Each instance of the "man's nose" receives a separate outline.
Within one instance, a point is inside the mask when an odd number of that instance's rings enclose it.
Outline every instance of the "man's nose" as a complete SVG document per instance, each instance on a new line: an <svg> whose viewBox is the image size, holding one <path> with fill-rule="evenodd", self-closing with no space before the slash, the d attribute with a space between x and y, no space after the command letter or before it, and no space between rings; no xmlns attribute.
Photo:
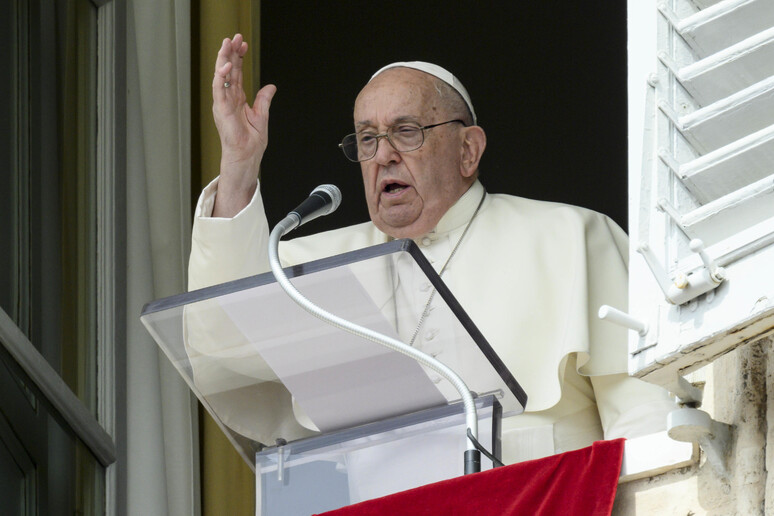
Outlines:
<svg viewBox="0 0 774 516"><path fill-rule="evenodd" d="M377 149L373 159L380 165L385 165L391 163L399 162L401 159L400 153L396 150L385 134L377 142Z"/></svg>

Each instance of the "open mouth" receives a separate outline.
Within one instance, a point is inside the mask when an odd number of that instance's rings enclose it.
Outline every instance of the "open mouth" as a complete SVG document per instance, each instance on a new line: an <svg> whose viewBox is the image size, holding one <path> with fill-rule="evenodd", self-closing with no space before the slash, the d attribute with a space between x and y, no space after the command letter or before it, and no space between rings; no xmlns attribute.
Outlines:
<svg viewBox="0 0 774 516"><path fill-rule="evenodd" d="M394 194L399 192L407 188L407 185L398 183L390 183L386 184L383 190L386 193L390 194Z"/></svg>

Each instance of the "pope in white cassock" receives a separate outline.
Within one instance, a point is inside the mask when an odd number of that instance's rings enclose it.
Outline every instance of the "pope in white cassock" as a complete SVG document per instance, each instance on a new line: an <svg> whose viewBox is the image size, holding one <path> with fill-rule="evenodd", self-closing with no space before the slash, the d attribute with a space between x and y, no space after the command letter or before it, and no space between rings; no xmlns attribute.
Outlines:
<svg viewBox="0 0 774 516"><path fill-rule="evenodd" d="M529 396L525 414L503 419L502 452L505 464L588 446L595 440L637 436L665 429L667 412L675 406L665 391L626 375L627 330L598 320L595 313L601 304L627 307L627 237L608 217L582 208L487 192L478 178L478 166L486 145L485 131L477 125L473 106L462 84L449 72L433 64L415 62L392 64L378 71L359 93L354 106L354 133L344 138L341 146L347 158L360 163L371 222L284 242L279 249L283 264L299 263L401 238L413 239ZM267 144L269 107L277 88L270 84L262 88L250 107L243 92L241 63L248 46L240 35L225 40L218 54L213 82L213 111L222 146L221 175L203 191L196 210L189 273L190 290L268 271L267 244L269 231L261 199L258 171ZM225 358L193 370L201 387L211 383L208 400L233 429L262 443L273 444L277 435L289 440L313 434L313 429L283 386L272 379L264 364L231 363ZM227 390L216 387L219 368L262 380ZM219 357L218 340L190 339L188 352L199 357ZM445 330L433 325L432 315L423 322L416 346ZM431 293L417 284L420 313Z"/></svg>

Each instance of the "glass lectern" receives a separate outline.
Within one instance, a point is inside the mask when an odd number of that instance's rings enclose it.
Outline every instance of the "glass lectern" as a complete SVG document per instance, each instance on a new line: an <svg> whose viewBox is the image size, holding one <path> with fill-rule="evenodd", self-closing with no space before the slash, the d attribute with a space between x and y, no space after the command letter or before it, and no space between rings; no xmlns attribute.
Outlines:
<svg viewBox="0 0 774 516"><path fill-rule="evenodd" d="M399 353L341 331L313 317L290 300L273 279L271 272L147 303L140 317L152 336L248 464L256 470L263 514L308 514L462 474L466 427L458 393L435 373ZM522 413L527 396L412 240L399 240L287 268L285 272L301 293L331 313L406 342L443 362L461 376L472 392L477 393L482 444L497 453L499 446L499 421L502 416ZM313 494L303 479L325 480L327 487ZM322 502L293 511L299 499ZM492 463L481 461L485 469Z"/></svg>

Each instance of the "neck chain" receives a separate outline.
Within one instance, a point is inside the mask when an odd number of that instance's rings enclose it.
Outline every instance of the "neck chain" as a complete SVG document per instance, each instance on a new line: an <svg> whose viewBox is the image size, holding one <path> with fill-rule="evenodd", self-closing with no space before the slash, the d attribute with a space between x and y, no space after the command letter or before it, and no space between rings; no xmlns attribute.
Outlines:
<svg viewBox="0 0 774 516"><path fill-rule="evenodd" d="M484 190L483 194L474 212L443 266L439 272L439 278L443 275L449 264L456 253L482 206L487 194L486 190ZM429 312L430 305L436 293L436 289L433 288L421 314L418 324L408 344L409 346L413 346L420 330Z"/></svg>

